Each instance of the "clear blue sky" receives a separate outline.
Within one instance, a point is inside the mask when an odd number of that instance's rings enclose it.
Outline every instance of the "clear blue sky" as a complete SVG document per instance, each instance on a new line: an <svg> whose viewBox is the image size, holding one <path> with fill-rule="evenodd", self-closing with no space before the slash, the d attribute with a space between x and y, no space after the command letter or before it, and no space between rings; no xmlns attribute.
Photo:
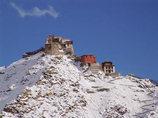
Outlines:
<svg viewBox="0 0 158 118"><path fill-rule="evenodd" d="M0 66L7 65L21 58L21 55L26 51L31 51L43 46L46 37L49 33L60 35L65 37L70 38L74 41L74 45L76 53L80 55L85 54L92 54L96 55L99 62L106 60L110 60L114 62L118 71L123 74L132 73L144 77L153 79L158 80L158 68L157 70L158 62L158 0L0 0Z"/></svg>

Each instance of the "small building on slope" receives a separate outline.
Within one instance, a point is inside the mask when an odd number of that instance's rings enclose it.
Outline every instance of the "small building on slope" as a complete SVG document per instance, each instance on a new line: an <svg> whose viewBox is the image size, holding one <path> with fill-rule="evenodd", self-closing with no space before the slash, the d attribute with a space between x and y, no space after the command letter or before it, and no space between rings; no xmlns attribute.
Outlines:
<svg viewBox="0 0 158 118"><path fill-rule="evenodd" d="M103 71L107 74L115 73L115 65L113 65L113 63L109 61L106 61L102 63L102 67Z"/></svg>
<svg viewBox="0 0 158 118"><path fill-rule="evenodd" d="M115 77L116 77L120 74L118 73L117 73L115 69L115 65L110 61L106 61L102 63L102 71L106 74L104 75L110 76L108 75Z"/></svg>
<svg viewBox="0 0 158 118"><path fill-rule="evenodd" d="M90 64L96 63L96 57L94 55L89 54L85 55L81 56L81 57L80 61L85 64L92 65Z"/></svg>
<svg viewBox="0 0 158 118"><path fill-rule="evenodd" d="M82 65L88 65L90 70L94 73L96 73L101 70L101 66L98 62L97 64L96 57L93 55L88 54L86 55L81 56L81 59L80 60Z"/></svg>

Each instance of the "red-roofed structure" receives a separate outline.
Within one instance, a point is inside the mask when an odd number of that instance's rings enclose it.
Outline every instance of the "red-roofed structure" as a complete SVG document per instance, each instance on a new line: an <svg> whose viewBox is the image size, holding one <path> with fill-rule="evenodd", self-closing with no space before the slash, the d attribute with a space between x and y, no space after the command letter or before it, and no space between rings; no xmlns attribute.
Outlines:
<svg viewBox="0 0 158 118"><path fill-rule="evenodd" d="M96 63L96 57L93 55L83 55L82 57L81 55L81 60L79 60L83 63L88 63L89 64Z"/></svg>

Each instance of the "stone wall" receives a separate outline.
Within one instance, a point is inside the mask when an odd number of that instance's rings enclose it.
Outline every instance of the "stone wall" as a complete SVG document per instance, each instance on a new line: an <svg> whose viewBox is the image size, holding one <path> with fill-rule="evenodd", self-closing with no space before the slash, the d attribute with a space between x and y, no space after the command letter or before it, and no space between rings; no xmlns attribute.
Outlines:
<svg viewBox="0 0 158 118"><path fill-rule="evenodd" d="M44 50L44 48L42 47L34 51L30 52L25 52L22 56L23 58L31 56L36 54L40 52L43 52Z"/></svg>
<svg viewBox="0 0 158 118"><path fill-rule="evenodd" d="M98 73L98 71L102 71L102 66L98 63L93 63L92 65L91 63L89 69L94 73Z"/></svg>

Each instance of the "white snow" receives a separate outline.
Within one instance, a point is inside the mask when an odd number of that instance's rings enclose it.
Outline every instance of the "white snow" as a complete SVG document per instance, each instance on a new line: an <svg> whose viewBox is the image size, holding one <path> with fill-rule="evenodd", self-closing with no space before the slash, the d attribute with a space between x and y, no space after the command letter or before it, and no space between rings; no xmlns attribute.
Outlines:
<svg viewBox="0 0 158 118"><path fill-rule="evenodd" d="M12 84L9 88L11 91L15 89L16 88L15 84Z"/></svg>
<svg viewBox="0 0 158 118"><path fill-rule="evenodd" d="M1 66L3 67L0 67L0 74L4 74L5 70L5 66Z"/></svg>
<svg viewBox="0 0 158 118"><path fill-rule="evenodd" d="M82 118L80 117L87 118L140 118L138 117L147 118L158 118L158 87L154 86L149 80L141 80L137 78L129 76L120 76L116 78L108 77L101 72L97 74L93 74L89 71L85 71L76 64L70 59L65 56L57 56L57 57L49 55L42 57L40 53L31 57L19 60L20 61L15 62L5 69L5 73L0 74L0 109L2 112L4 118L17 118L21 117L26 118L36 118L40 117L49 118L65 118L69 117Z"/></svg>

